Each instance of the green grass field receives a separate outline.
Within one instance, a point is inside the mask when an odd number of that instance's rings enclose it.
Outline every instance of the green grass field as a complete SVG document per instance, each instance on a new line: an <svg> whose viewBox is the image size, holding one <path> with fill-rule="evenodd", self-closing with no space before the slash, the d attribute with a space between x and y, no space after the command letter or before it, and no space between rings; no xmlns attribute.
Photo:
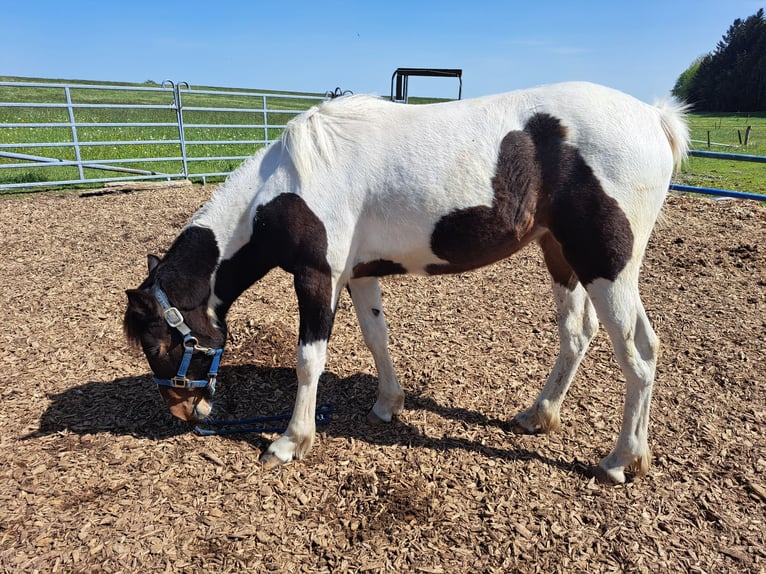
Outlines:
<svg viewBox="0 0 766 574"><path fill-rule="evenodd" d="M710 151L762 156L766 156L766 114L725 114L721 115L699 114L689 114L689 122L692 138L692 149ZM766 164L739 161L690 157L676 177L676 183L704 187L708 187L762 194L766 194ZM747 147L743 144L748 126L751 128ZM707 144L708 136L711 142L710 148Z"/></svg>
<svg viewBox="0 0 766 574"><path fill-rule="evenodd" d="M102 85L119 86L124 89L108 91L71 87L71 99L77 104L109 104L117 106L152 105L151 109L124 107L106 109L80 108L75 110L77 122L92 125L79 127L77 133L80 143L115 142L108 145L82 145L81 159L114 164L116 159L120 166L175 175L182 173L176 113L172 106L172 90L161 90L157 84L102 83ZM296 113L315 105L319 95L230 88L206 88L194 86L195 91L232 92L228 94L182 93L187 154L191 160L190 173L229 172L240 163L240 159L215 159L229 156L249 156L261 146L257 142L278 137L282 126ZM76 160L70 127L39 127L41 123L65 123L69 121L67 108L0 107L0 144L13 144L13 148L0 148L1 151L71 160ZM766 156L766 114L731 114L725 115L691 114L689 118L694 149ZM689 158L675 178L676 183L766 194L766 164L715 159ZM0 184L38 182L45 188L45 182L78 178L77 167L41 167L30 163L28 168L0 169ZM0 102L49 103L65 104L63 88L8 87L0 86ZM256 92L265 93L269 128L264 128L264 114L238 110L250 109L262 106L260 99L237 94L237 92ZM89 178L117 177L122 174L86 168L85 176ZM0 81L32 81L75 84L71 81L9 78L0 76ZM0 157L0 165L19 164L19 160ZM52 147L35 148L25 144L48 142ZM132 122L150 124L139 127L112 125ZM193 110L189 108L225 108L225 111ZM435 100L424 98L411 98L416 104ZM744 140L748 125L750 130L746 147ZM147 162L151 158L166 158L161 161ZM24 124L17 127L3 127L9 124ZM221 140L226 143L201 143Z"/></svg>

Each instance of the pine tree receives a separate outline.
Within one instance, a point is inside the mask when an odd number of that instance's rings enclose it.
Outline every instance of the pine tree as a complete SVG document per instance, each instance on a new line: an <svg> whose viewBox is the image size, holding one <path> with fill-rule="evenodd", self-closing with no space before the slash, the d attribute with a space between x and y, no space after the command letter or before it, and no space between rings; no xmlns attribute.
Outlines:
<svg viewBox="0 0 766 574"><path fill-rule="evenodd" d="M766 111L766 22L763 9L759 9L757 13L744 20L736 19L727 32L717 44L715 51L695 61L679 78L673 90L673 94L689 102L699 111L721 111L726 112L749 111Z"/></svg>

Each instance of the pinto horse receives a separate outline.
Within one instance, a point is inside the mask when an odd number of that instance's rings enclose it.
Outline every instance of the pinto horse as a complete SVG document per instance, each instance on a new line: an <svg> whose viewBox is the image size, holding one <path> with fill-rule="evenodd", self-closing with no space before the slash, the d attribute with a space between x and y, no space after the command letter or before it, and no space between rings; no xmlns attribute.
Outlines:
<svg viewBox="0 0 766 574"><path fill-rule="evenodd" d="M292 273L299 307L298 386L294 410L287 429L260 457L266 468L304 457L314 442L317 383L324 366L337 303L344 286L349 290L365 342L374 358L379 380L377 398L367 418L372 422L389 421L403 409L404 395L389 354L379 277L411 273L430 275L464 272L499 261L534 241L541 246L553 283L561 351L536 402L514 417L514 429L524 433L547 433L559 428L561 403L600 322L605 326L626 380L623 422L615 447L600 463L596 474L613 483L624 483L626 471L644 475L649 468L648 420L659 343L638 294L639 269L648 240L667 192L672 172L687 153L689 137L682 106L672 102L650 106L617 91L587 83L564 83L470 100L415 106L393 103L369 96L348 96L323 103L289 122L280 140L263 149L232 173L184 228L162 260L149 256L149 275L137 289L129 290L124 325L128 338L141 344L171 414L190 422L209 415L218 367L226 338L225 315L236 298L275 266Z"/></svg>

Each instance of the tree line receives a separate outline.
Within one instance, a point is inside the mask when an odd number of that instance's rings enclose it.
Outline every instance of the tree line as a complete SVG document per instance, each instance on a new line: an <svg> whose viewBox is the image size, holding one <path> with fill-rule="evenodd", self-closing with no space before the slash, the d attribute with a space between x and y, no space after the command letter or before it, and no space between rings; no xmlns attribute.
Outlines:
<svg viewBox="0 0 766 574"><path fill-rule="evenodd" d="M727 32L718 43L714 51L698 58L680 75L672 91L674 96L692 105L695 111L726 112L751 112L766 111L766 22L763 9L759 9L757 13L745 19L736 19Z"/></svg>

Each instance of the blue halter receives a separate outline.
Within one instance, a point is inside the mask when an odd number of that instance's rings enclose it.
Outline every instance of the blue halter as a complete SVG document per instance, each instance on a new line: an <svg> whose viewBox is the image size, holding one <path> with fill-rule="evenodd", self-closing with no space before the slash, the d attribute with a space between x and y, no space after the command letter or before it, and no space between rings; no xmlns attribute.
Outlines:
<svg viewBox="0 0 766 574"><path fill-rule="evenodd" d="M180 311L171 305L165 293L159 286L155 285L151 291L162 308L164 317L169 326L176 329L183 336L184 354L175 377L168 379L159 378L155 375L153 379L157 385L180 389L206 388L211 396L215 393L219 363L224 349L214 349L200 345L197 339L193 336ZM197 351L206 355L213 358L208 372L207 379L189 379L186 375L193 356Z"/></svg>

